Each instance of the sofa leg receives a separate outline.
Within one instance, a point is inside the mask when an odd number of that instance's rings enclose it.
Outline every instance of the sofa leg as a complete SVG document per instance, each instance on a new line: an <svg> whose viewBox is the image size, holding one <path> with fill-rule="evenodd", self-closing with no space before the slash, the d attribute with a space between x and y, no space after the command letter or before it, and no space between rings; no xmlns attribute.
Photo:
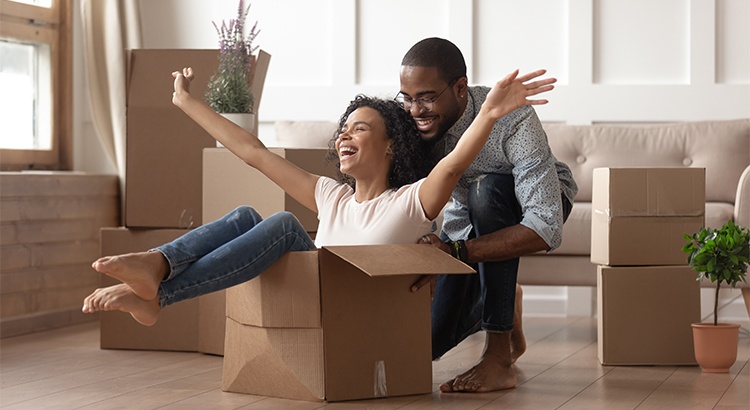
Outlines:
<svg viewBox="0 0 750 410"><path fill-rule="evenodd" d="M749 317L750 315L750 288L742 288L741 290L744 300L746 309L747 309Z"/></svg>

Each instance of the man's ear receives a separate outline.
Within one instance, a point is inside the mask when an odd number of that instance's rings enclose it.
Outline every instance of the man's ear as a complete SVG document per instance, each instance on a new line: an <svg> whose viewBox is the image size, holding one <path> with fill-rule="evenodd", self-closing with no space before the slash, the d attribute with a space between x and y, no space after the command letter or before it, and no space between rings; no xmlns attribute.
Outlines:
<svg viewBox="0 0 750 410"><path fill-rule="evenodd" d="M457 80L456 84L454 84L454 89L458 97L461 98L465 97L467 91L468 85L468 81L467 77L462 77Z"/></svg>

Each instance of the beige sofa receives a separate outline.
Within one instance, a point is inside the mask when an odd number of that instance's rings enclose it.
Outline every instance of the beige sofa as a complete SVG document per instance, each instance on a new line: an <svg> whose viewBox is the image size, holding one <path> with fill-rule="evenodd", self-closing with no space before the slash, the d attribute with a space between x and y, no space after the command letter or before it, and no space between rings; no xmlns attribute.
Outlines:
<svg viewBox="0 0 750 410"><path fill-rule="evenodd" d="M698 122L645 126L616 126L612 125L574 126L551 124L545 125L552 151L559 160L569 165L579 186L579 190L570 216L564 227L562 246L550 253L540 253L522 257L518 279L521 284L536 285L596 286L596 265L590 262L592 169L599 167L706 167L706 225L717 229L730 219L741 226L750 227L750 119L739 120ZM324 147L335 129L334 123L277 122L276 127L276 139L282 147ZM743 295L750 313L750 287L743 283ZM713 286L709 281L703 281L702 286L707 287Z"/></svg>

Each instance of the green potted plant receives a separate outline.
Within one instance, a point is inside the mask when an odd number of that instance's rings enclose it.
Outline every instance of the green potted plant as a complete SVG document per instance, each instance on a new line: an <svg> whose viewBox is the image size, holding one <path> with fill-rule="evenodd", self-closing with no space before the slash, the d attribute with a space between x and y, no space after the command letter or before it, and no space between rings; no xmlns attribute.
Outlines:
<svg viewBox="0 0 750 410"><path fill-rule="evenodd" d="M746 282L747 263L750 258L750 233L743 227L737 226L730 220L719 230L704 228L691 236L683 234L687 241L682 250L688 254L688 264L699 273L697 280L708 279L717 284L713 313L713 323L692 323L696 358L704 372L727 372L736 360L739 328L740 324L718 323L718 302L721 283L725 282L733 288L740 281Z"/></svg>
<svg viewBox="0 0 750 410"><path fill-rule="evenodd" d="M253 112L254 98L250 88L252 84L253 52L258 48L252 44L258 33L256 23L245 37L244 33L245 23L250 7L244 8L244 0L239 0L237 19L229 20L228 25L225 20L220 27L213 23L219 37L220 52L219 57L219 66L209 80L205 96L207 104L216 111L252 133L255 123L255 116Z"/></svg>

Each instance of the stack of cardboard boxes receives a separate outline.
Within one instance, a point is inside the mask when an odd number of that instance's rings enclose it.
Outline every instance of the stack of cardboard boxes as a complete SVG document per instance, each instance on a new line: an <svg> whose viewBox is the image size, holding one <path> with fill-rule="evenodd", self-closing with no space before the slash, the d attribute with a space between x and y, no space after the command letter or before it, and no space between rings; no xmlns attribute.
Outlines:
<svg viewBox="0 0 750 410"><path fill-rule="evenodd" d="M598 356L601 363L607 365L696 365L694 357L691 324L700 321L700 290L696 272L687 267L687 255L680 250L685 243L683 232L691 235L704 226L705 201L705 168L598 168L594 170L592 198L592 231L591 262L598 264Z"/></svg>
<svg viewBox="0 0 750 410"><path fill-rule="evenodd" d="M200 99L205 93L208 81L218 65L218 50L131 50L128 54L127 77L127 156L125 205L123 210L125 227L107 228L101 230L101 255L106 256L148 250L177 238L206 221L202 216L203 148L216 147L216 141L172 103L173 85L171 73L186 67L192 67L196 75L191 85L191 92ZM101 348L194 351L199 351L199 299L179 302L163 310L157 323L151 327L142 326L133 320L129 314L117 311L101 313ZM260 51L255 70L253 87L257 111L270 55ZM119 282L103 275L102 286L110 286Z"/></svg>

